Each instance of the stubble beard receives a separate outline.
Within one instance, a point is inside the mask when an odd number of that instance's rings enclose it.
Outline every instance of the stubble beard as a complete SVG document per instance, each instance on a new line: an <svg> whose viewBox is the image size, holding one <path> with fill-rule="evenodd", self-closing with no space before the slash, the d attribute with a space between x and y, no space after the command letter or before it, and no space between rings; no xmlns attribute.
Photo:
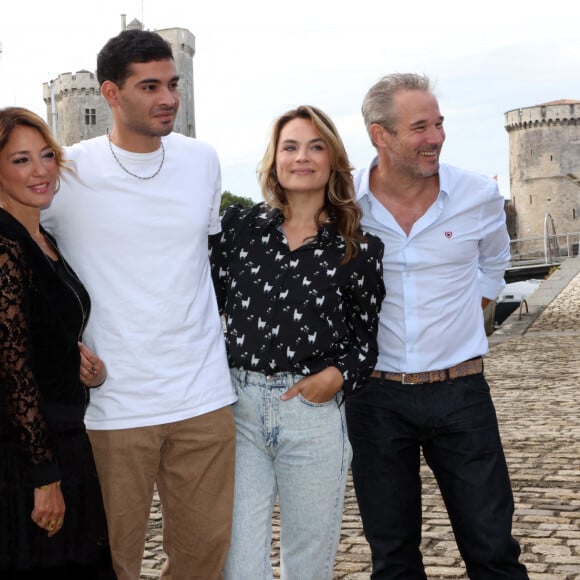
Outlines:
<svg viewBox="0 0 580 580"><path fill-rule="evenodd" d="M178 107L178 106L172 109L168 108L162 110L173 110L173 118L171 122L163 125L155 125L155 118L148 116L144 119L135 115L127 114L127 108L125 110L125 127L134 133L146 137L164 137L170 134L174 128ZM127 101L124 103L125 107L129 107L132 105Z"/></svg>
<svg viewBox="0 0 580 580"><path fill-rule="evenodd" d="M172 122L172 123L158 127L153 127L149 125L145 125L144 123L129 123L128 128L135 133L148 137L163 137L168 135L172 132L174 127L175 121Z"/></svg>
<svg viewBox="0 0 580 580"><path fill-rule="evenodd" d="M437 157L437 163L435 167L429 168L422 168L420 158L414 163L405 162L399 154L395 151L390 151L390 158L392 166L402 172L412 177L421 178L429 178L439 174L439 160ZM440 151L436 152L439 154Z"/></svg>

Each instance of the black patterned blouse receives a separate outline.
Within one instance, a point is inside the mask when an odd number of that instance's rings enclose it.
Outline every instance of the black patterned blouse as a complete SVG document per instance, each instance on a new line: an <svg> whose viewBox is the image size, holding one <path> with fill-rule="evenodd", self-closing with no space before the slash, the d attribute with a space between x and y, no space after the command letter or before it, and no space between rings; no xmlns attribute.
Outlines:
<svg viewBox="0 0 580 580"><path fill-rule="evenodd" d="M287 371L303 375L311 375L333 365L342 372L346 395L364 383L376 363L378 316L385 291L382 274L383 243L377 238L367 233L357 256L345 264L340 264L346 247L334 224L326 224L321 227L316 238L291 251L281 228L284 218L281 212L264 204L259 204L250 209L231 206L222 217L222 232L210 238L210 255L214 282L220 310L225 317L226 339L230 366L270 374Z"/></svg>

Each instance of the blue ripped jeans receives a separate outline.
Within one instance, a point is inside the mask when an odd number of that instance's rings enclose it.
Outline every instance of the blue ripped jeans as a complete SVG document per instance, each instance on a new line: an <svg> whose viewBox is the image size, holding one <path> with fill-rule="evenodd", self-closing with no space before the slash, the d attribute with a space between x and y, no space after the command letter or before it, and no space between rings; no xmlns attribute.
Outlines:
<svg viewBox="0 0 580 580"><path fill-rule="evenodd" d="M261 373L232 368L231 375L240 400L233 405L237 431L234 510L232 538L224 572L224 580L267 580L273 577L270 559L272 532L272 516L275 503L279 498L281 531L281 580L331 580L335 555L338 547L347 474L352 451L347 437L342 393L325 403L311 403L299 395L285 402L279 398L284 392L303 377L290 373L278 373L269 377Z"/></svg>

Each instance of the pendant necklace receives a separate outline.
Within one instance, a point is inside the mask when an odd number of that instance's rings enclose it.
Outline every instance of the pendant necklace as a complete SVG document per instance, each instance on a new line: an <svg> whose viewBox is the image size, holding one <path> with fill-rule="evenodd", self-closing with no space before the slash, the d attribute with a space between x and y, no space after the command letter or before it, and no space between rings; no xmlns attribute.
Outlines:
<svg viewBox="0 0 580 580"><path fill-rule="evenodd" d="M121 162L113 150L113 146L111 140L110 135L107 135L108 139L109 147L113 157L119 166L128 174L138 179L143 180L148 180L153 178L158 175L162 168L164 163L165 157L165 150L164 145L162 140L160 141L161 145L162 153L162 158L159 166L153 174L149 176L141 176L134 173L127 169Z"/></svg>

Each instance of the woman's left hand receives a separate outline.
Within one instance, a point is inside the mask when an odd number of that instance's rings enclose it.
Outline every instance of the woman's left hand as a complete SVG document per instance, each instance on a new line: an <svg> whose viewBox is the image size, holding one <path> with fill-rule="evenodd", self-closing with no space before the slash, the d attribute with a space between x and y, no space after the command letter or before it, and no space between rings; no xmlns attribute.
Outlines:
<svg viewBox="0 0 580 580"><path fill-rule="evenodd" d="M102 360L90 349L82 343L79 343L79 348L81 357L80 374L81 382L87 387L92 388L102 385L106 378L106 369Z"/></svg>
<svg viewBox="0 0 580 580"><path fill-rule="evenodd" d="M313 403L325 403L334 397L338 391L342 388L344 381L342 374L336 367L331 366L317 373L304 378L299 381L286 391L281 397L282 400L288 400L300 393L303 398Z"/></svg>
<svg viewBox="0 0 580 580"><path fill-rule="evenodd" d="M49 537L51 537L60 531L64 523L65 509L65 502L60 487L60 481L55 481L34 489L34 507L30 518L41 528L47 531Z"/></svg>

